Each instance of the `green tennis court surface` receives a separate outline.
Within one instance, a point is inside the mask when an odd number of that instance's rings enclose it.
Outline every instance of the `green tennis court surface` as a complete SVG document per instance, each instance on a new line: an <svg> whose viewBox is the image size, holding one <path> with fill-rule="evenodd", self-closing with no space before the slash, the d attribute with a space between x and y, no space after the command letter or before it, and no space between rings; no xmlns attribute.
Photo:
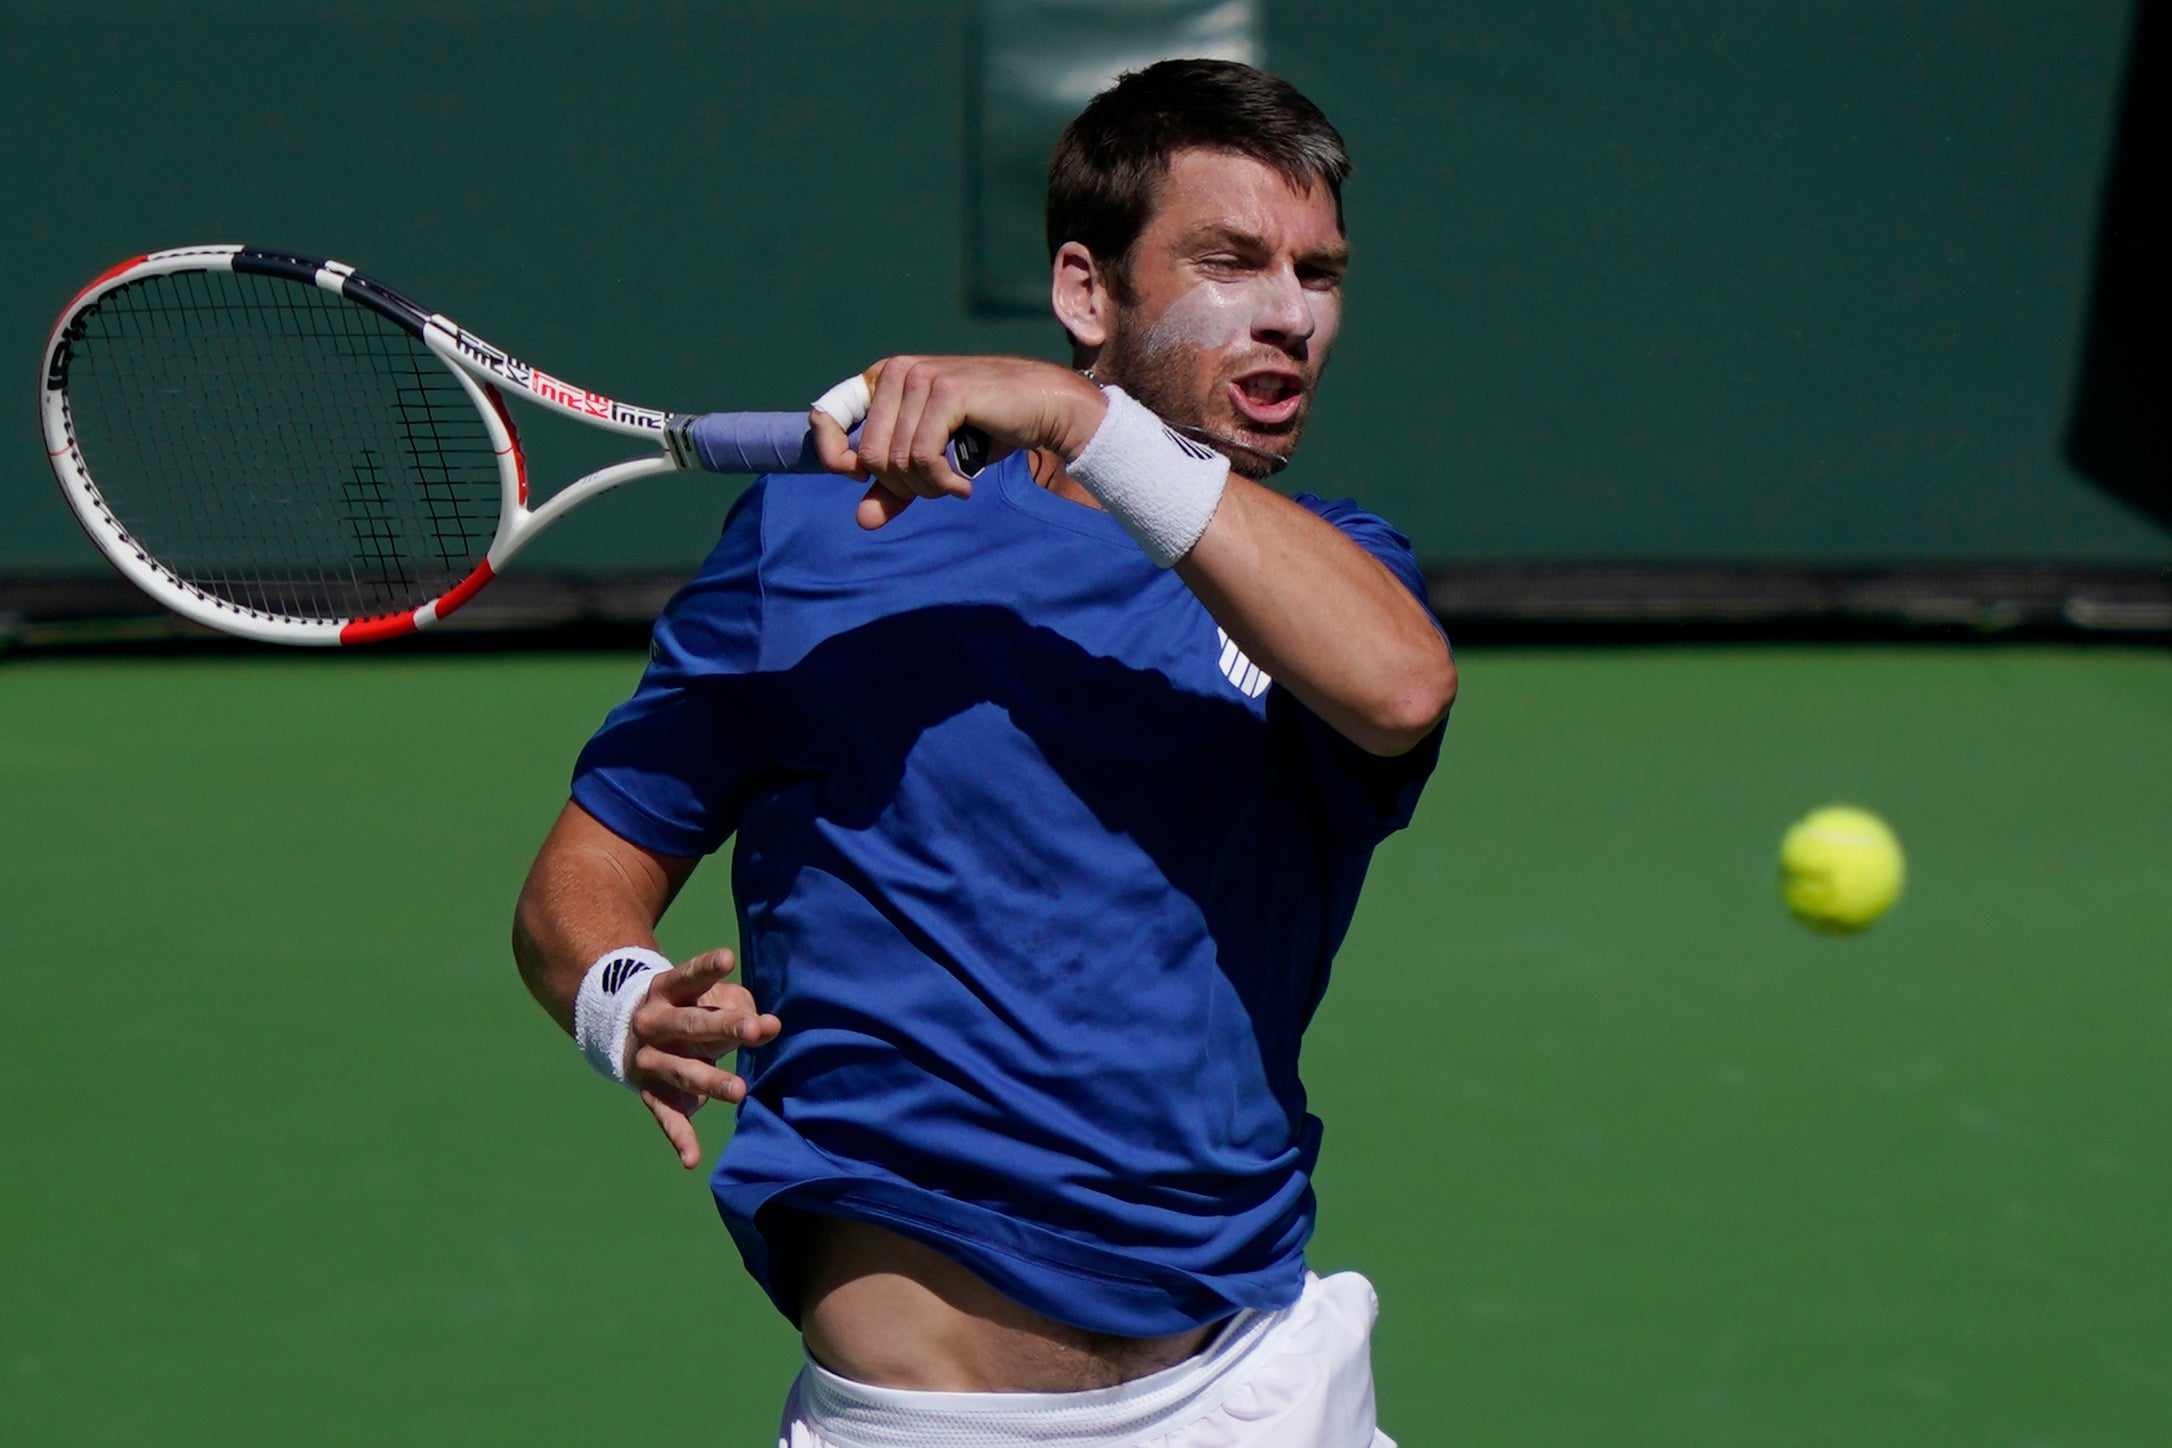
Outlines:
<svg viewBox="0 0 2172 1448"><path fill-rule="evenodd" d="M1438 1444L2150 1444L2172 1436L2172 657L2112 650L1743 648L1466 654L1459 717L1417 827L1384 850L1306 1058L1327 1141L1315 1266L1366 1269L1385 1300L1376 1353L1384 1423L1409 1448ZM0 779L8 980L0 1017L0 1441L17 1444L767 1443L798 1347L738 1269L699 1176L680 1173L635 1105L592 1079L519 988L504 944L511 899L585 732L635 679L637 658L633 656L16 661L0 666ZM1769 874L1778 833L1799 812L1840 798L1882 810L1911 850L1910 895L1864 938L1814 938L1781 914ZM678 954L731 938L724 871L711 865L666 925Z"/></svg>

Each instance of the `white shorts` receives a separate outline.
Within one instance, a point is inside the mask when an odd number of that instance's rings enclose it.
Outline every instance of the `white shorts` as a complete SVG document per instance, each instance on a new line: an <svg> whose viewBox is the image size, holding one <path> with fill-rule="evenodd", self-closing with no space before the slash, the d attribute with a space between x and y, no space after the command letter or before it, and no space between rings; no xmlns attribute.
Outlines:
<svg viewBox="0 0 2172 1448"><path fill-rule="evenodd" d="M838 1376L810 1360L796 1380L785 1404L778 1448L1282 1448L1396 1448L1376 1426L1369 1338L1379 1305L1371 1284L1358 1273L1343 1273L1324 1279L1309 1274L1301 1298L1286 1310L1238 1313L1201 1354L1170 1368L1114 1387L1066 1393L970 1393L913 1391L872 1386Z"/></svg>

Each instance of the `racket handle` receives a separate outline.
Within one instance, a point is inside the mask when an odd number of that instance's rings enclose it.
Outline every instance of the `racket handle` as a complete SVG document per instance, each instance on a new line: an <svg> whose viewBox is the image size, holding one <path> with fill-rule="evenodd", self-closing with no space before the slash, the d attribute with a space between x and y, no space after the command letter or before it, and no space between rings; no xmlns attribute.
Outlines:
<svg viewBox="0 0 2172 1448"><path fill-rule="evenodd" d="M828 472L816 452L812 430L804 413L729 412L692 416L672 414L665 427L667 449L680 467L695 467L712 472L731 474L793 473L808 474ZM970 426L955 434L946 453L951 466L960 476L972 479L987 465L990 449L987 437Z"/></svg>

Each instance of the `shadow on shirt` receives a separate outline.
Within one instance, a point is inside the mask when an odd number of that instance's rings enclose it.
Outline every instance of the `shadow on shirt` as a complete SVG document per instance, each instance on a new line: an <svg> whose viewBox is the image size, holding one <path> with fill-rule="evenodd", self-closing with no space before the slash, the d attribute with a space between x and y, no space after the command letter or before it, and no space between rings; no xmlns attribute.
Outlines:
<svg viewBox="0 0 2172 1448"><path fill-rule="evenodd" d="M1331 956L1346 930L1372 846L1406 820L1438 750L1439 732L1405 756L1383 760L1356 748L1278 686L1249 701L1221 676L1214 623L1187 597L1166 616L1140 618L1135 652L1168 655L1171 631L1197 633L1196 651L1171 658L1182 679L1091 653L1069 638L996 604L935 605L883 617L826 637L782 670L712 679L711 688L734 705L725 748L750 751L761 763L743 776L738 812L741 897L788 894L796 872L814 864L841 874L924 954L943 961L983 927L1039 971L1037 986L1107 995L1109 967L1153 964L1090 957L1081 944L1125 937L1131 921L1139 952L1174 948L1203 932L1256 1030L1283 1099L1301 1101L1294 1076L1296 1038L1319 1002Z"/></svg>

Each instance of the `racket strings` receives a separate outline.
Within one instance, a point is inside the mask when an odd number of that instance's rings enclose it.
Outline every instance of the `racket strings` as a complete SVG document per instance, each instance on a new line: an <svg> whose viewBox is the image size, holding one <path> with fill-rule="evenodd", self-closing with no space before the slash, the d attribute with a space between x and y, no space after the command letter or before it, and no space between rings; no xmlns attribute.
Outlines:
<svg viewBox="0 0 2172 1448"><path fill-rule="evenodd" d="M187 587L257 612L301 619L363 618L402 611L435 599L468 575L486 552L497 527L501 476L489 433L462 383L415 337L387 319L312 285L274 278L204 270L145 278L110 292L71 330L68 399L78 445L107 507L140 549Z"/></svg>

